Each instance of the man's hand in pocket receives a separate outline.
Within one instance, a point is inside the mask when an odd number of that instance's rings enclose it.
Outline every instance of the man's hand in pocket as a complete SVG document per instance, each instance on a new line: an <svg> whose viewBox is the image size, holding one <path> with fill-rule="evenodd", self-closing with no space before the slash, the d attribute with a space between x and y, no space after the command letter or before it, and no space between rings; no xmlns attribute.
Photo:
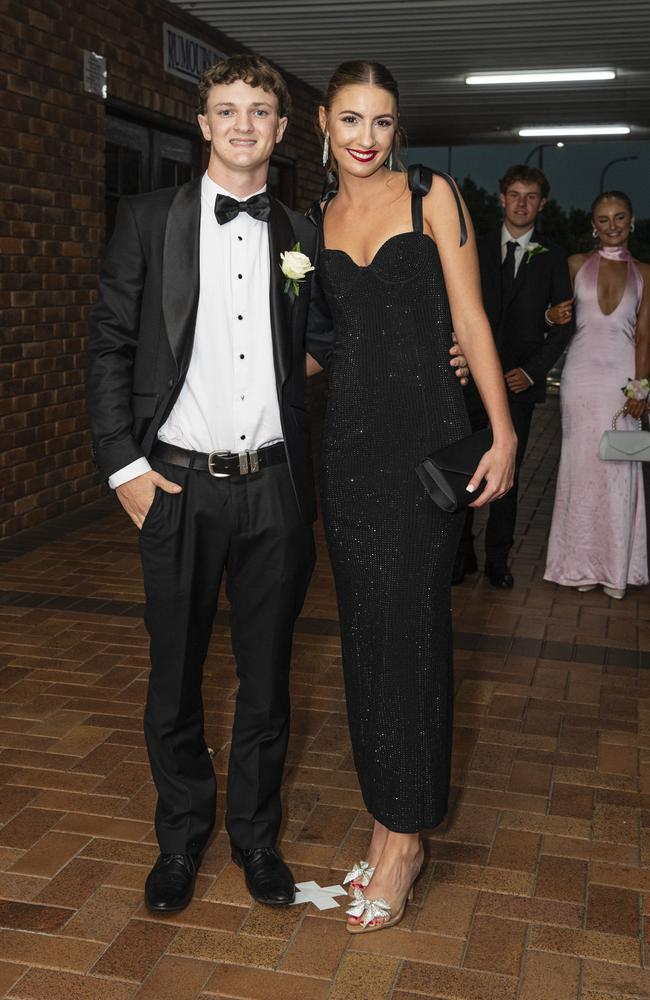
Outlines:
<svg viewBox="0 0 650 1000"><path fill-rule="evenodd" d="M116 488L115 492L122 506L138 529L141 529L153 501L157 487L166 492L176 494L182 492L182 487L173 482L168 480L154 470L150 470Z"/></svg>

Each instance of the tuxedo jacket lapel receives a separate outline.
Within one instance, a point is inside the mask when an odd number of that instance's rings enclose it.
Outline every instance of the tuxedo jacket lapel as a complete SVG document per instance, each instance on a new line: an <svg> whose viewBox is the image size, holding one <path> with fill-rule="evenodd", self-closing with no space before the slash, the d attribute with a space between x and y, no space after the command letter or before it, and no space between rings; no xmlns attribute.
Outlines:
<svg viewBox="0 0 650 1000"><path fill-rule="evenodd" d="M294 312L294 296L292 292L284 292L285 279L281 269L280 253L293 249L296 242L296 237L288 216L280 202L271 198L271 215L269 221L270 296L270 310L276 378L280 387L290 374L292 359L292 327Z"/></svg>
<svg viewBox="0 0 650 1000"><path fill-rule="evenodd" d="M488 251L486 255L486 259L489 263L488 265L496 284L497 282L500 288L502 260L501 262L501 230L491 233L489 238Z"/></svg>
<svg viewBox="0 0 650 1000"><path fill-rule="evenodd" d="M529 273L529 268L535 266L533 262L528 260L528 250L526 250L523 256L514 281L508 301L505 305L506 308L521 290L530 276L534 277L534 271ZM543 246L547 245L542 235L535 229L529 242L538 243Z"/></svg>
<svg viewBox="0 0 650 1000"><path fill-rule="evenodd" d="M184 356L193 334L199 291L199 265L201 190L201 177L180 187L168 211L165 231L162 280L162 307L165 326L171 349L180 371L182 369Z"/></svg>
<svg viewBox="0 0 650 1000"><path fill-rule="evenodd" d="M493 232L482 237L478 243L482 291L485 308L493 331L493 335L497 338L501 321L502 304L501 299L501 253L500 232Z"/></svg>
<svg viewBox="0 0 650 1000"><path fill-rule="evenodd" d="M503 307L505 311L519 292L526 281L527 256L526 252L524 252L508 296Z"/></svg>

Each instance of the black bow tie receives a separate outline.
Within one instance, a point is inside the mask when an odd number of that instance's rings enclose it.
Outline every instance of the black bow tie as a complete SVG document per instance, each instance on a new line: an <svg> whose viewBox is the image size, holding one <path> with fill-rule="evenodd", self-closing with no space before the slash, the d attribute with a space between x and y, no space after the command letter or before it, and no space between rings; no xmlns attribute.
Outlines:
<svg viewBox="0 0 650 1000"><path fill-rule="evenodd" d="M246 212L253 218L268 223L271 211L271 205L269 195L265 192L261 192L244 201L239 201L226 195L217 194L215 205L215 215L218 223L222 225L235 219L241 211Z"/></svg>

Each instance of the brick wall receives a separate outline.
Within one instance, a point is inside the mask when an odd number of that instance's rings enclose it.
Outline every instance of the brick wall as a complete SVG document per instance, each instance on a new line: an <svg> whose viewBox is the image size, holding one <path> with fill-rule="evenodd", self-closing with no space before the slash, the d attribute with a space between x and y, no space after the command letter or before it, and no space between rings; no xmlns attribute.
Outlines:
<svg viewBox="0 0 650 1000"><path fill-rule="evenodd" d="M0 14L0 221L0 303L2 332L0 354L0 538L96 499L103 491L92 462L83 394L85 364L84 343L88 311L95 298L99 264L104 244L104 140L105 102L83 91L83 49L89 49L107 57L109 97L166 117L171 122L195 124L196 87L162 71L162 22L167 22L228 53L242 48L161 0L103 0L99 3L82 0L9 0ZM319 145L313 130L315 95L298 81L289 79L295 110L281 152L296 161L296 208L304 208L317 196L322 180Z"/></svg>

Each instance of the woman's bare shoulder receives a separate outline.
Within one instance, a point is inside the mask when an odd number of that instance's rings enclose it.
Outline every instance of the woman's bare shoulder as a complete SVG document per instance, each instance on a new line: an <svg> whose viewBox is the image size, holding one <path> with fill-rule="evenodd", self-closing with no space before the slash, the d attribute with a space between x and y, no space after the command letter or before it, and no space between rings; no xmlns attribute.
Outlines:
<svg viewBox="0 0 650 1000"><path fill-rule="evenodd" d="M453 178L434 173L430 190L423 200L424 217L434 232L442 226L454 232L458 226L459 210L462 209L468 229L471 229L468 213L459 188L456 182Z"/></svg>
<svg viewBox="0 0 650 1000"><path fill-rule="evenodd" d="M642 281L642 300L645 306L650 300L650 263L636 260L635 261L641 275Z"/></svg>
<svg viewBox="0 0 650 1000"><path fill-rule="evenodd" d="M449 200L455 204L454 189L460 194L460 190L455 179L445 174L437 173L433 172L429 193L424 197L424 202L442 201L443 203Z"/></svg>
<svg viewBox="0 0 650 1000"><path fill-rule="evenodd" d="M583 266L590 258L593 252L587 252L583 253L577 253L569 256L568 261L571 277L573 280Z"/></svg>

